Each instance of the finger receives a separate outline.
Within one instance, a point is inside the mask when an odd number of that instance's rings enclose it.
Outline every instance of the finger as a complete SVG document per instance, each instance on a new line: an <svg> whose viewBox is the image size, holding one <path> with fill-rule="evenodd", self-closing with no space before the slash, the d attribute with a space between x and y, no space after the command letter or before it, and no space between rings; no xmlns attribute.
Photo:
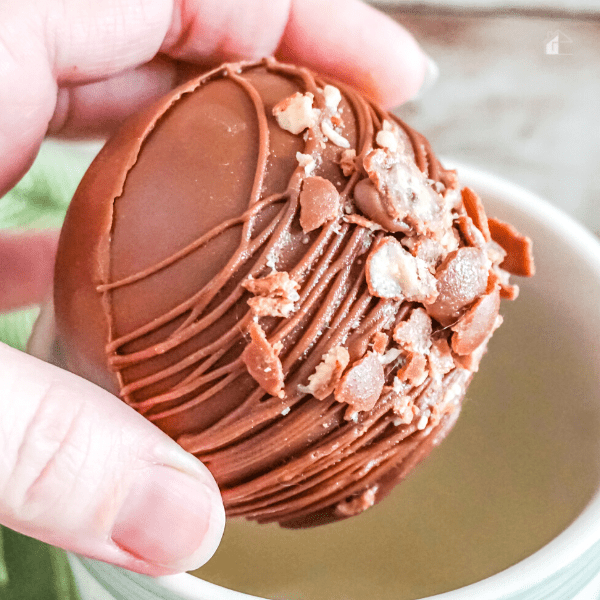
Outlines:
<svg viewBox="0 0 600 600"><path fill-rule="evenodd" d="M162 0L164 4L170 4L170 18L165 20L166 10L154 11L141 26L146 45L153 39L152 50L149 56L122 52L120 58L114 60L104 75L119 74L91 84L73 85L99 74L95 67L99 61L108 66L106 57L96 51L95 47L118 46L118 42L95 43L83 53L81 48L71 46L67 52L62 52L58 71L63 85L59 88L55 111L48 129L49 134L71 137L110 132L129 115L190 77L217 65L225 60L250 59L273 54L287 22L290 0L233 1L198 0L187 2ZM131 67L152 57L160 49L161 54L148 65L135 68ZM139 22L139 15L133 14L128 21L128 29ZM129 31L116 32L110 36L115 39L131 35ZM75 72L69 65L74 64L77 56L79 66ZM61 34L54 34L53 38L60 40Z"/></svg>
<svg viewBox="0 0 600 600"><path fill-rule="evenodd" d="M407 30L387 16L359 0L300 0L244 2L229 0L193 0L189 2L176 2L173 23L160 50L180 60L205 61L210 58L212 62L239 57L261 57L275 52L282 59L301 64L351 84L387 106L395 106L415 96L425 81L426 75L432 68L430 60Z"/></svg>
<svg viewBox="0 0 600 600"><path fill-rule="evenodd" d="M135 71L138 66L151 60L159 51L171 58L208 64L225 59L249 58L273 53L279 47L279 55L350 82L386 104L395 104L410 97L424 79L428 60L409 34L391 20L356 0L294 0L105 0L39 0L34 12L29 5L18 0L5 0L0 6L0 154L7 158L0 173L0 193L12 186L31 164L56 110L59 87L63 88L52 131L60 131L61 121L72 131L80 125L87 131L99 111L99 106L106 101L99 124L102 131L109 121L118 121L136 107L127 86L132 82L142 103L163 90L156 79ZM73 86L121 75L130 70L130 76L75 92Z"/></svg>
<svg viewBox="0 0 600 600"><path fill-rule="evenodd" d="M159 575L197 568L211 556L219 543L224 525L224 511L216 483L205 467L154 426L118 399L83 379L6 346L0 344L0 523L20 532L60 547L142 573Z"/></svg>
<svg viewBox="0 0 600 600"><path fill-rule="evenodd" d="M252 6L260 20L253 20L254 11L239 8L232 15L221 9L207 19L213 9L204 1L205 13L198 3L180 4L161 49L177 60L157 59L146 65L106 80L86 85L59 88L57 106L49 129L50 133L70 136L111 131L126 117L189 77L228 59L258 57L276 52L284 60L300 63L353 85L385 105L395 106L414 96L423 85L428 70L434 68L413 37L402 27L381 13L358 1L315 5L305 0L298 2L289 13L288 2L272 3L268 16L270 21L265 23L262 9ZM222 38L223 31L235 31L235 35ZM194 61L200 68L190 68L190 61ZM362 38L357 45L356 36Z"/></svg>
<svg viewBox="0 0 600 600"><path fill-rule="evenodd" d="M192 56L203 61L273 52L285 25L288 2L215 0L39 0L31 11L31 5L17 0L6 0L0 4L0 151L4 165L0 172L0 194L12 187L31 165L56 110L59 86L66 88L116 76L130 70L142 101L163 91L156 77L148 77L147 86L140 85L140 73L134 69L154 58L163 44L176 59L178 55ZM107 121L119 120L136 106L128 89L131 79L124 78L104 85L90 86L71 103L69 92L62 93L53 130L59 130L61 120L69 130L77 129L80 117L82 128L92 123L102 104L109 98L100 123L101 130L106 129ZM89 113L82 112L88 106Z"/></svg>
<svg viewBox="0 0 600 600"><path fill-rule="evenodd" d="M217 64L225 60L254 59L273 54L280 40L287 22L292 0L175 0L172 21L161 46L161 52L179 60Z"/></svg>
<svg viewBox="0 0 600 600"><path fill-rule="evenodd" d="M183 74L189 70L164 57L159 57L148 63L108 79L86 84L62 86L58 91L54 113L48 127L48 134L74 138L95 135L105 135L111 132L128 116L166 93L182 81Z"/></svg>
<svg viewBox="0 0 600 600"><path fill-rule="evenodd" d="M47 294L52 282L54 262L58 238L58 232L44 230L17 234L5 232L0 232L0 312L8 311L25 306L39 303Z"/></svg>
<svg viewBox="0 0 600 600"><path fill-rule="evenodd" d="M52 136L73 139L100 135L105 137L116 129L127 117L158 99L178 85L208 70L213 65L182 62L170 59L163 55L158 55L155 59L141 66L110 78L88 84L70 85L59 88L57 98L55 112L49 124L47 133Z"/></svg>
<svg viewBox="0 0 600 600"><path fill-rule="evenodd" d="M351 84L370 97L388 107L396 106L414 97L424 83L431 62L410 33L386 15L358 0L300 0L293 3L288 22L276 55L283 60L301 64Z"/></svg>

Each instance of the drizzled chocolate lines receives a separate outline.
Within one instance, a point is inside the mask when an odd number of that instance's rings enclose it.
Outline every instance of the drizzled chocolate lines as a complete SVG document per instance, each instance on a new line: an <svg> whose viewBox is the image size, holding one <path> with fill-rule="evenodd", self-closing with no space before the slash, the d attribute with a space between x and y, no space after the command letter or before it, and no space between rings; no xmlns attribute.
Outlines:
<svg viewBox="0 0 600 600"><path fill-rule="evenodd" d="M220 483L228 512L264 522L274 520L297 526L297 521L320 511L324 520L335 518L335 505L381 481L377 497L384 494L428 448L431 431L443 432L450 422L445 418L418 432L415 424L396 426L391 399L395 393L388 389L371 412L359 414L356 422L347 419L347 407L330 398L322 402L299 390L331 347L346 344L354 361L366 352L373 335L380 330L390 334L394 324L407 315L409 304L369 296L365 275L366 254L376 238L368 229L339 220L330 222L307 237L306 248L287 270L300 287L295 312L288 318L260 318L270 344L283 343L281 358L285 379L285 398L270 397L258 385L252 385L241 357L247 328L254 316L245 308L233 327L215 339L209 339L182 357L139 378L132 377L130 370L157 357L174 355L183 345L207 333L221 318L238 313L246 293L241 284L246 277L261 277L277 266L298 229L299 195L306 172L298 164L283 190L262 198L269 167L271 119L260 92L247 74L264 71L295 83L301 93L312 92L316 109L325 110L324 85L331 84L341 89L344 105L343 119L356 128L356 169L339 190L342 207L351 207L354 185L366 175L361 161L373 148L375 136L384 119L393 119L408 136L418 167L431 179L445 184L448 176L434 156L427 142L402 122L361 98L352 88L314 75L309 71L267 59L259 63L228 65L199 79L193 89L177 97L164 112L176 110L178 99L219 78L227 78L244 91L255 111L258 142L256 169L245 213L227 220L153 266L115 281L103 281L97 288L106 307L110 338L106 347L108 364L115 370L123 399L156 424L175 418L181 423L177 441L207 464ZM198 251L232 228L240 228L240 242L221 271L190 297L157 318L132 331L113 337L112 292L153 276ZM223 397L236 385L248 387L247 395L200 431L186 429L184 418L210 400ZM303 153L314 157L318 170L323 154L323 137L317 126L306 131ZM175 321L178 325L162 339L134 351L126 351L127 344L138 343ZM437 401L447 385L458 377L456 369L448 374L430 400ZM410 391L410 401L416 403L431 381ZM392 382L396 368L389 364L385 370L388 383ZM147 391L168 381L168 388L153 394Z"/></svg>

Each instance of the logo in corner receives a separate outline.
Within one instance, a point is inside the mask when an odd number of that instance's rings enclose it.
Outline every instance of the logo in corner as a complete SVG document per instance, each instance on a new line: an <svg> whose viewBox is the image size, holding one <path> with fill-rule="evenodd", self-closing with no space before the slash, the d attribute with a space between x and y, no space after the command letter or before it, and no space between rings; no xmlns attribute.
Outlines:
<svg viewBox="0 0 600 600"><path fill-rule="evenodd" d="M572 53L568 51L573 41L566 35L559 30L553 31L555 32L549 31L545 43L545 54L550 55L571 55Z"/></svg>

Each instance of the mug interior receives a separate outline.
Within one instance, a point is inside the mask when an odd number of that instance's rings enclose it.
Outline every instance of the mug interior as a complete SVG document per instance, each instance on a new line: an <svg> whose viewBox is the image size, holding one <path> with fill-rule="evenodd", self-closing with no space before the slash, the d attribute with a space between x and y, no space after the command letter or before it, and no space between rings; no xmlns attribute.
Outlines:
<svg viewBox="0 0 600 600"><path fill-rule="evenodd" d="M196 575L225 587L267 598L301 598L305 600L369 598L404 600L436 596L440 598L497 598L498 589L524 589L560 570L600 538L600 500L595 495L600 485L600 387L596 373L600 372L600 354L595 352L600 334L600 247L595 238L566 215L524 190L469 167L458 166L462 182L482 194L488 214L510 222L533 239L538 274L530 280L518 280L522 292L515 303L504 302L501 311L506 320L490 342L490 349L469 389L461 418L448 439L384 503L349 521L297 533L234 521L228 524L224 541L214 558ZM162 581L167 588L172 585L205 592L204 583L182 574Z"/></svg>
<svg viewBox="0 0 600 600"><path fill-rule="evenodd" d="M434 596L440 600L497 600L499 589L517 596L593 549L600 536L600 386L596 373L600 372L600 353L596 352L600 335L600 246L593 236L563 213L524 190L469 167L458 166L462 182L482 195L488 214L510 222L533 239L538 274L531 280L520 280L521 294L515 303L504 302L501 309L505 322L492 339L487 356L467 393L461 418L449 437L386 501L354 519L311 530L297 532L233 521L227 525L224 541L214 558L196 574L208 581L186 574L150 580L134 574L127 578L139 586L170 598L236 600L249 597L360 600L368 598L407 600ZM41 338L41 323L34 337Z"/></svg>

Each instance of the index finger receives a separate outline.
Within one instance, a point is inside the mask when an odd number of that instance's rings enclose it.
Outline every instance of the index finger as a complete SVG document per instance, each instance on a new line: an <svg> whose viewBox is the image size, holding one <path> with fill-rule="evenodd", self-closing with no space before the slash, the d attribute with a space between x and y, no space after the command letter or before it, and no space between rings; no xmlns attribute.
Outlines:
<svg viewBox="0 0 600 600"><path fill-rule="evenodd" d="M0 175L0 192L14 184L30 165L51 123L54 133L88 134L96 130L102 131L140 107L140 97L145 104L163 93L176 79L177 61L189 61L209 65L225 60L256 57L276 53L280 58L291 60L350 83L387 105L397 104L411 97L421 85L427 69L427 58L411 35L386 16L356 0L270 0L41 0L35 3L35 11L20 0L9 0L0 6L0 136L0 153L5 159ZM153 59L159 53L176 60L166 68L148 70L143 74L136 68ZM128 86L129 73L136 85Z"/></svg>

